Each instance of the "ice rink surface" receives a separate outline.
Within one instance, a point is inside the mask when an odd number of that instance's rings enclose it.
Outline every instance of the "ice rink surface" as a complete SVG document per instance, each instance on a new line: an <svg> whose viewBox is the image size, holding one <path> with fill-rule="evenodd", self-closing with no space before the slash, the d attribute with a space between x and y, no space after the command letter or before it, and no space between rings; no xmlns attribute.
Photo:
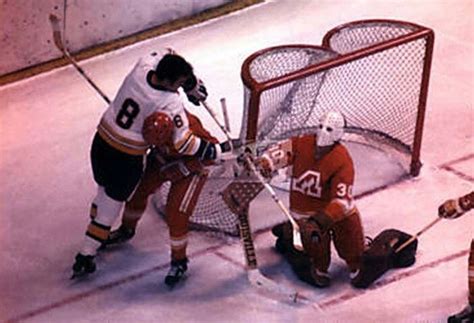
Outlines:
<svg viewBox="0 0 474 323"><path fill-rule="evenodd" d="M473 236L473 213L452 221L443 220L420 237L416 263L412 267L390 271L368 290L353 290L343 263L334 255L330 270L333 283L329 289L319 290L298 281L284 261L273 249L274 240L268 228L284 219L265 191L251 210L250 220L257 233L254 237L262 273L280 283L297 289L311 301L294 304L258 291L247 282L241 244L235 239L224 240L195 232L191 234L189 244L190 268L186 282L171 291L162 282L169 263L168 233L164 222L150 206L133 241L121 247L107 250L97 257L98 271L86 280L79 282L69 280L74 255L78 251L88 220L88 208L95 191L89 160L91 139L105 104L72 67L65 67L0 88L0 322L341 322L445 322L449 315L460 310L467 303L467 261L469 244ZM446 199L465 194L474 188L473 94L474 82L474 2L469 0L353 1L272 1L85 61L80 64L111 98L138 57L157 48L171 46L192 62L210 92L208 102L217 107L220 98L225 97L231 114L231 128L235 136L239 135L243 97L240 69L244 59L256 50L275 45L298 43L320 44L325 33L337 25L360 19L384 18L410 21L433 29L436 36L421 155L423 166L420 176L397 184L357 200L366 234L373 236L388 227L414 233L436 218L437 206ZM203 109L191 108L220 139L225 139Z"/></svg>

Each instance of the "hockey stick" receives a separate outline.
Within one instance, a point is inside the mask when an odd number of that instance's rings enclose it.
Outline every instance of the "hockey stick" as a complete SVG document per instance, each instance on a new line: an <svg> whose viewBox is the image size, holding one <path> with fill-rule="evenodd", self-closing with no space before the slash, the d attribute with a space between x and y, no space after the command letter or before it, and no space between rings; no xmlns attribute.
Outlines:
<svg viewBox="0 0 474 323"><path fill-rule="evenodd" d="M230 198L237 207L238 205L238 209L234 209L239 221L239 231L244 250L245 258L247 266L247 277L251 285L263 290L276 294L285 295L285 297L293 302L301 301L308 302L308 298L298 294L298 292L288 287L281 285L266 277L259 270L256 256L255 247L253 242L252 235L248 218L248 204L251 199L251 196L245 205L240 205L239 199L230 192ZM203 105L217 124L225 134L229 141L231 141L230 135L226 128L221 124L216 115L206 102L202 102ZM246 194L250 194L252 189L248 188L243 190ZM322 311L315 302L310 302L315 307L321 312ZM266 184L265 180L261 177L260 184ZM249 161L256 171L255 167L250 159ZM256 173L261 176L259 172Z"/></svg>
<svg viewBox="0 0 474 323"><path fill-rule="evenodd" d="M256 255L255 249L251 233L248 217L248 208L246 210L238 214L240 235L243 245L247 267L247 276L251 285L276 293L286 295L291 301L296 302L298 298L298 292L282 285L278 284L264 276L259 270Z"/></svg>
<svg viewBox="0 0 474 323"><path fill-rule="evenodd" d="M256 168L253 162L248 155L244 154L244 157L251 170L256 176L257 178L264 186L271 195L272 198L280 208L289 220L292 226L293 230L293 244L296 249L301 251L304 249L302 243L299 225L297 223L283 203L278 197L276 193L269 183L267 182ZM231 149L233 150L230 134L217 118L215 113L204 100L202 104L210 114L214 120L225 134L231 145Z"/></svg>
<svg viewBox="0 0 474 323"><path fill-rule="evenodd" d="M398 247L395 251L395 253L397 253L404 249L406 247L419 237L419 236L425 232L437 223L442 219L441 217L437 217L436 219L431 222L413 236L404 243Z"/></svg>
<svg viewBox="0 0 474 323"><path fill-rule="evenodd" d="M264 186L270 194L272 198L275 202L280 208L289 220L292 226L293 230L293 245L297 250L302 251L304 250L302 242L300 230L299 226L296 221L283 203L279 198L274 190L269 183L265 180L261 174L256 168L253 162L249 156L245 155L244 157L247 163L255 175L258 179Z"/></svg>
<svg viewBox="0 0 474 323"><path fill-rule="evenodd" d="M234 151L234 148L232 143L232 139L229 132L226 128L218 119L216 114L212 108L204 101L201 101L202 104L207 111L211 116L215 122L219 127L222 131L226 137L231 147L231 150Z"/></svg>
<svg viewBox="0 0 474 323"><path fill-rule="evenodd" d="M59 18L54 15L55 14L50 14L49 19L51 23L53 32L53 39L56 46L63 54L66 59L73 65L80 74L94 89L105 101L108 104L110 104L110 100L102 91L90 78L71 55L64 45L63 39L59 22Z"/></svg>
<svg viewBox="0 0 474 323"><path fill-rule="evenodd" d="M227 131L230 132L230 126L228 114L225 98L221 98L220 101L224 119L224 124Z"/></svg>
<svg viewBox="0 0 474 323"><path fill-rule="evenodd" d="M317 302L313 299L307 297L299 293L294 289L281 284L279 284L263 275L259 270L256 255L255 249L251 233L248 217L248 207L237 214L239 219L239 231L241 239L243 243L244 252L247 266L247 277L250 283L250 284L263 291L270 292L274 294L284 295L286 299L294 303L310 304L314 308L322 315L324 312Z"/></svg>

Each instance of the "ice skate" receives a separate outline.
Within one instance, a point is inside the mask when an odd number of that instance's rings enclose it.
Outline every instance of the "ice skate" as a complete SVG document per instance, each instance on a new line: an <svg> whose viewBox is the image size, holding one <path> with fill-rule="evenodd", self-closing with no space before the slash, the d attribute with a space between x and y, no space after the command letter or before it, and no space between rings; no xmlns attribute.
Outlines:
<svg viewBox="0 0 474 323"><path fill-rule="evenodd" d="M165 278L165 284L169 286L171 288L173 287L180 281L185 277L185 273L187 270L187 266L188 260L186 257L185 259L179 260L172 260L171 262L171 266Z"/></svg>
<svg viewBox="0 0 474 323"><path fill-rule="evenodd" d="M71 277L71 279L75 279L76 278L85 276L96 271L96 265L94 261L94 256L90 255L83 255L79 253L78 253L75 258L75 262L72 267L73 273Z"/></svg>

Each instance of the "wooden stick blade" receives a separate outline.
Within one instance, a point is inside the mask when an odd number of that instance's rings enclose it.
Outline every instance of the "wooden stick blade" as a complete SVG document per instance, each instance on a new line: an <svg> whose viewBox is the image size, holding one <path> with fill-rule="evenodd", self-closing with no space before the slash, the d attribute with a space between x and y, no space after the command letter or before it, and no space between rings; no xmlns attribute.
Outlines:
<svg viewBox="0 0 474 323"><path fill-rule="evenodd" d="M300 251L304 251L304 249L300 232L293 227L293 245L295 248L296 249Z"/></svg>
<svg viewBox="0 0 474 323"><path fill-rule="evenodd" d="M295 290L286 286L277 283L270 279L266 277L257 269L251 269L247 271L247 276L250 283L252 285L263 291L269 292L273 294L282 295L287 299L293 302L297 302L298 298L298 292Z"/></svg>

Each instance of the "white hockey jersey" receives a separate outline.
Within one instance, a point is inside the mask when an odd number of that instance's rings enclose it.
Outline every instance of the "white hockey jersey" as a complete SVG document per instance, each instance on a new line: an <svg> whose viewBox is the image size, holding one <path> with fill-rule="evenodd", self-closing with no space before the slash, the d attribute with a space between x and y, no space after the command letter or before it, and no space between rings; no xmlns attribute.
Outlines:
<svg viewBox="0 0 474 323"><path fill-rule="evenodd" d="M199 144L199 138L195 137L189 129L189 122L186 115L184 105L178 93L155 88L149 81L158 63L167 52L158 53L154 53L140 59L125 79L116 96L104 113L98 126L98 131L102 138L115 148L123 152L134 155L140 155L145 153L149 147L142 135L142 127L145 119L156 110L168 114L174 123L173 143L177 151L186 155L192 155L197 151Z"/></svg>

